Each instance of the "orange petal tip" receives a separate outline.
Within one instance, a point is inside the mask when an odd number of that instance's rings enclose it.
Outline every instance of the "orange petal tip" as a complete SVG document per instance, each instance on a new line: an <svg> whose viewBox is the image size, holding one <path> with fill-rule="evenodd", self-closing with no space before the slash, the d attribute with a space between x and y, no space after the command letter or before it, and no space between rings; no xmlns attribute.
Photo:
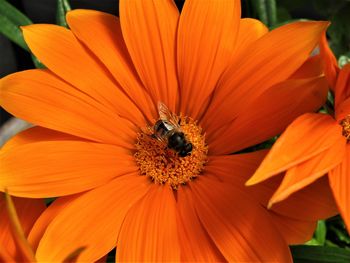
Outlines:
<svg viewBox="0 0 350 263"><path fill-rule="evenodd" d="M251 186L261 182L262 181L264 180L262 179L258 179L257 176L253 175L252 177L245 182L245 186Z"/></svg>
<svg viewBox="0 0 350 263"><path fill-rule="evenodd" d="M27 30L36 25L25 25L23 26L19 26L19 28L23 31Z"/></svg>
<svg viewBox="0 0 350 263"><path fill-rule="evenodd" d="M245 182L245 186L251 186L255 184L256 184L255 180L253 180L249 179L249 180Z"/></svg>
<svg viewBox="0 0 350 263"><path fill-rule="evenodd" d="M271 209L274 203L275 204L275 202L274 202L271 200L270 200L267 205L267 209Z"/></svg>
<svg viewBox="0 0 350 263"><path fill-rule="evenodd" d="M71 17L80 13L82 13L87 10L79 9L75 9L67 11L66 15L66 19L68 19L68 17Z"/></svg>
<svg viewBox="0 0 350 263"><path fill-rule="evenodd" d="M271 209L273 205L274 205L279 202L283 200L280 200L283 198L279 198L275 196L272 196L269 201L267 205L267 209Z"/></svg>

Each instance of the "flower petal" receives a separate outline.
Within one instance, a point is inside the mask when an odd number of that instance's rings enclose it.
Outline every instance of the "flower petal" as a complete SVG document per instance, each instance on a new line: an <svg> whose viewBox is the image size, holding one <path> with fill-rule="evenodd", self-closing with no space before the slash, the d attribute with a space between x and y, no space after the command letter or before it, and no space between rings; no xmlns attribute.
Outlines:
<svg viewBox="0 0 350 263"><path fill-rule="evenodd" d="M280 203L276 203L272 208L273 211L281 215L283 215L298 220L317 221L315 220L325 219L335 215L338 213L337 209L329 184L327 177L321 177L312 184L302 189L288 197L287 199ZM257 185L263 184L266 185L270 180ZM274 191L278 184L273 187Z"/></svg>
<svg viewBox="0 0 350 263"><path fill-rule="evenodd" d="M249 45L253 43L267 33L268 33L268 28L260 21L256 19L248 18L242 18L244 19L240 19L239 30L238 34L237 45L235 46L236 50L234 51L234 55L238 54L248 47Z"/></svg>
<svg viewBox="0 0 350 263"><path fill-rule="evenodd" d="M175 58L176 42L176 36L179 13L177 8L172 0L121 0L119 10L122 31L126 45L138 73L145 87L150 93L155 103L162 100L173 112L176 109L178 97L178 87L177 83Z"/></svg>
<svg viewBox="0 0 350 263"><path fill-rule="evenodd" d="M252 175L267 153L267 149L249 153L224 156L210 157L210 158L205 170L210 176L214 176L223 183L232 185L232 187L241 189L247 193L266 208L269 200L280 184L282 179L278 176L274 177L268 180L252 186L244 187L245 181ZM307 221L315 221L321 219L327 218L336 214L336 207L329 186L328 181L323 178L293 194L283 202L275 204L271 209L278 214L298 220ZM319 193L323 193L321 197Z"/></svg>
<svg viewBox="0 0 350 263"><path fill-rule="evenodd" d="M69 12L68 11L66 18L70 28L76 37L84 43L108 69L120 86L118 88L123 90L133 102L137 105L141 112L147 115L148 120L152 121L155 115L154 111L155 108L149 95L138 80L138 76L134 68L123 39L119 18L109 14L93 10L74 10Z"/></svg>
<svg viewBox="0 0 350 263"><path fill-rule="evenodd" d="M316 78L288 80L275 85L256 98L251 104L247 104L245 110L233 121L211 133L207 131L208 135L207 139L210 146L211 153L217 155L232 153L267 140L281 133L294 119L302 114L319 109L323 104L327 97L327 83L324 77L318 77ZM230 137L235 139L232 143L227 143Z"/></svg>
<svg viewBox="0 0 350 263"><path fill-rule="evenodd" d="M106 106L113 112L130 121L139 125L144 125L145 121L143 115L130 99L119 89L115 83L109 76L110 73L92 56L87 51L79 42L71 31L63 27L53 25L37 24L28 26L22 27L24 38L30 49L38 59L52 71L64 80L71 84L79 90L95 99L98 103Z"/></svg>
<svg viewBox="0 0 350 263"><path fill-rule="evenodd" d="M342 102L339 106L335 108L335 117L338 122L342 122L341 121L349 116L350 116L350 97L343 101Z"/></svg>
<svg viewBox="0 0 350 263"><path fill-rule="evenodd" d="M329 176L328 176L330 184L334 197L336 201L341 215L344 221L349 233L350 231L350 192L349 188L350 184L349 172L350 162L350 147L348 144L346 147L346 152L342 163L329 172Z"/></svg>
<svg viewBox="0 0 350 263"><path fill-rule="evenodd" d="M335 91L335 106L337 112L337 109L343 102L349 98L350 98L350 64L346 64L340 71L336 82Z"/></svg>
<svg viewBox="0 0 350 263"><path fill-rule="evenodd" d="M312 238L315 228L316 230L317 221L307 221L294 219L281 215L272 212L270 214L274 223L288 244L291 245L302 244L308 241Z"/></svg>
<svg viewBox="0 0 350 263"><path fill-rule="evenodd" d="M84 141L84 139L67 134L45 128L39 126L35 126L23 131L19 133L14 136L8 141L5 144L1 149L2 153L12 148L26 144L32 143L36 143L40 141L57 141L68 140L66 141L73 140L79 140Z"/></svg>
<svg viewBox="0 0 350 263"><path fill-rule="evenodd" d="M27 240L26 235L23 230L19 217L18 217L14 203L12 200L10 195L8 194L6 188L5 190L5 200L8 219L10 222L10 230L12 234L12 237L15 243L17 252L22 258L23 261L31 262L35 262L36 261L35 257L34 252Z"/></svg>
<svg viewBox="0 0 350 263"><path fill-rule="evenodd" d="M190 186L194 196L194 201L195 207L200 219L208 233L214 241L227 261L238 262L264 262L268 261L275 262L292 262L292 260L288 246L273 224L266 210L246 193L242 192L239 188L232 189L230 185L221 183L215 180L209 179L209 176L201 176L194 184ZM255 233L259 230L259 234Z"/></svg>
<svg viewBox="0 0 350 263"><path fill-rule="evenodd" d="M296 22L278 28L266 34L234 59L232 64L225 72L218 83L210 105L204 119L204 127L213 129L233 120L245 109L245 105L249 104L266 90L272 86L285 80L303 64L319 41L329 22Z"/></svg>
<svg viewBox="0 0 350 263"><path fill-rule="evenodd" d="M177 198L178 220L178 231L179 239L181 250L181 261L186 262L224 262L225 259L217 248L204 228L199 220L198 216L195 211L192 194L186 187L180 187L177 191Z"/></svg>
<svg viewBox="0 0 350 263"><path fill-rule="evenodd" d="M322 61L322 57L319 55L315 55L310 57L304 62L302 66L297 69L289 78L290 79L304 79L309 78L318 77L324 74L323 72Z"/></svg>
<svg viewBox="0 0 350 263"><path fill-rule="evenodd" d="M28 235L28 241L35 252L37 248L41 239L45 232L48 226L53 220L53 219L80 196L84 194L85 193L81 193L77 194L68 196L60 197L53 201L43 213L38 218L31 229Z"/></svg>
<svg viewBox="0 0 350 263"><path fill-rule="evenodd" d="M337 79L337 78L339 71L338 63L336 58L333 53L328 44L326 36L326 33L324 33L321 39L319 47L320 49L320 55L321 55L325 74L330 87L334 91Z"/></svg>
<svg viewBox="0 0 350 263"><path fill-rule="evenodd" d="M12 197L13 202L14 202L18 217L20 221L25 235L27 236L30 230L37 219L40 215L46 208L45 204L43 200L22 198L16 197ZM7 209L5 209L5 199L1 195L0 202L0 238L1 250L5 250L15 261L23 260L17 250L14 241L10 228L10 222L7 213Z"/></svg>
<svg viewBox="0 0 350 263"><path fill-rule="evenodd" d="M114 146L80 141L42 141L44 142L31 143L16 147L0 152L0 189L7 188L9 193L16 196L37 197L45 197L67 195L84 191L101 185L108 182L115 177L138 170L133 158L125 149Z"/></svg>
<svg viewBox="0 0 350 263"><path fill-rule="evenodd" d="M177 56L179 83L181 90L181 112L197 120L199 115L204 113L207 101L217 82L222 73L230 61L232 52L235 46L239 29L240 9L240 1L236 0L228 1L205 1L187 0L184 5L181 14L179 25L177 45L178 57Z"/></svg>
<svg viewBox="0 0 350 263"><path fill-rule="evenodd" d="M261 150L257 151L248 153L219 156L210 156L207 164L205 168L205 173L208 173L214 176L220 181L234 185L244 190L249 190L255 188L246 188L244 185L247 179L255 172L257 168L268 152L268 150ZM253 194L254 190L253 189L252 194Z"/></svg>
<svg viewBox="0 0 350 263"><path fill-rule="evenodd" d="M346 141L344 137L343 139L336 142L333 146L310 159L303 162L287 170L286 174L281 184L274 194L271 198L269 203L269 207L276 203L281 201L287 198L288 196L310 184L319 178L338 165L342 160L345 153L345 149Z"/></svg>
<svg viewBox="0 0 350 263"><path fill-rule="evenodd" d="M138 261L157 262L180 261L180 249L177 231L176 212L176 203L171 188L168 186L153 185L153 186L147 195L130 209L123 223L118 239L118 251L115 258L119 262L129 261L134 262Z"/></svg>
<svg viewBox="0 0 350 263"><path fill-rule="evenodd" d="M307 113L297 118L286 130L280 137L273 146L271 150L253 176L245 183L248 185L256 184L290 168L311 158L328 149L338 140L342 139L341 132L341 128L329 115L323 114L319 114Z"/></svg>
<svg viewBox="0 0 350 263"><path fill-rule="evenodd" d="M106 184L82 195L77 198L59 213L48 227L44 235L41 240L36 254L38 261L51 262L55 262L62 261L73 249L71 248L86 247L79 257L79 261L84 262L92 262L99 259L115 247L121 225L129 208L149 190L150 185L145 178L136 174L132 174L117 178Z"/></svg>
<svg viewBox="0 0 350 263"><path fill-rule="evenodd" d="M0 80L0 104L9 112L32 123L52 129L99 142L103 142L121 145L129 148L133 148L136 127L125 120L119 117L109 109L98 103L88 95L77 90L54 75L46 70L29 70L10 75Z"/></svg>

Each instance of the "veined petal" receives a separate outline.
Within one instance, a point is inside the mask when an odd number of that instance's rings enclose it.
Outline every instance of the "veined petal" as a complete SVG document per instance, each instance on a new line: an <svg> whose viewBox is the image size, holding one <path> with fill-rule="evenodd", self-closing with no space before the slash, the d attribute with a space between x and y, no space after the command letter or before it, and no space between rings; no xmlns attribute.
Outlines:
<svg viewBox="0 0 350 263"><path fill-rule="evenodd" d="M212 240L202 225L195 211L192 194L187 187L180 187L177 192L178 225L178 231L179 239L181 250L181 261L186 262L224 262L225 259Z"/></svg>
<svg viewBox="0 0 350 263"><path fill-rule="evenodd" d="M84 141L84 139L67 134L52 130L44 128L39 126L35 126L21 132L12 137L9 141L7 141L1 149L2 153L14 147L21 146L25 144L32 143L36 143L40 141L49 141L72 140L80 140Z"/></svg>
<svg viewBox="0 0 350 263"><path fill-rule="evenodd" d="M84 191L101 185L118 176L135 171L138 169L131 154L126 150L119 147L89 142L75 141L42 141L44 142L31 143L11 148L6 151L0 151L0 189L7 188L12 195L30 197L43 197L68 195Z"/></svg>
<svg viewBox="0 0 350 263"><path fill-rule="evenodd" d="M249 153L210 157L209 161L206 167L204 175L208 174L216 178L223 183L232 185L232 191L237 188L246 192L251 198L255 198L255 200L266 208L269 200L280 184L282 178L277 176L255 185L247 187L244 186L245 181L251 176L268 152L268 149ZM323 178L293 194L282 202L275 204L271 209L278 214L298 220L307 221L314 221L332 216L337 213L336 207L327 179ZM324 193L320 196L319 192Z"/></svg>
<svg viewBox="0 0 350 263"><path fill-rule="evenodd" d="M37 248L41 239L45 232L48 226L59 213L60 213L80 196L84 194L85 193L78 193L80 194L71 195L57 198L57 199L53 201L43 213L38 217L30 231L28 235L28 241L35 252Z"/></svg>
<svg viewBox="0 0 350 263"><path fill-rule="evenodd" d="M16 211L15 205L11 197L7 192L7 190L5 190L5 200L8 219L10 222L10 229L12 236L16 246L17 253L21 256L22 260L23 261L30 262L34 262L36 261L33 249L30 246L27 240L26 235L23 230L20 220Z"/></svg>
<svg viewBox="0 0 350 263"><path fill-rule="evenodd" d="M304 62L302 66L295 71L289 78L290 79L303 79L319 77L323 75L322 58L320 55L315 55L310 57Z"/></svg>
<svg viewBox="0 0 350 263"><path fill-rule="evenodd" d="M181 98L181 103L180 112L186 114L197 120L199 115L204 113L207 101L209 96L213 90L220 76L230 61L233 50L235 46L239 29L240 9L240 1L236 0L228 1L205 1L187 0L184 5L181 14L179 25L177 44L177 61Z"/></svg>
<svg viewBox="0 0 350 263"><path fill-rule="evenodd" d="M335 108L335 117L338 122L342 122L341 121L349 116L350 116L350 97L348 98L342 102L339 106Z"/></svg>
<svg viewBox="0 0 350 263"><path fill-rule="evenodd" d="M299 220L316 221L322 219L326 219L337 214L338 213L337 208L329 184L328 177L322 177L310 185L289 196L285 201L274 204L271 210L281 215L282 215ZM257 186L262 184L265 185L272 180L269 180L256 185ZM279 184L274 184L273 188L274 192ZM269 193L272 194L273 191Z"/></svg>
<svg viewBox="0 0 350 263"><path fill-rule="evenodd" d="M112 111L96 101L89 96L77 90L51 73L49 70L29 70L10 75L0 80L0 104L9 112L32 123L48 128L92 140L100 142L115 144L131 148L133 147L136 127L126 120L119 117Z"/></svg>
<svg viewBox="0 0 350 263"><path fill-rule="evenodd" d="M22 198L16 197L12 197L16 210L19 219L24 233L27 236L30 230L37 219L40 215L46 208L45 204L43 200ZM5 205L5 200L1 192L0 205L0 238L1 250L5 250L9 256L10 256L16 261L23 260L17 250L14 241L13 236L10 229L10 223Z"/></svg>
<svg viewBox="0 0 350 263"><path fill-rule="evenodd" d="M94 98L98 103L106 106L113 112L130 121L139 125L144 125L145 121L143 115L135 105L118 87L111 79L107 70L93 57L84 48L75 37L71 31L63 27L52 25L39 24L22 27L24 38L29 47L36 57L46 65L50 70L82 92Z"/></svg>
<svg viewBox="0 0 350 263"><path fill-rule="evenodd" d="M213 154L218 155L232 153L248 147L262 142L281 133L294 119L304 113L317 110L325 102L327 95L327 83L324 77L318 77L306 79L291 79L275 85L256 98L251 104L247 104L245 110L233 121L211 133L208 131L208 141L211 146L209 151ZM233 143L227 143L228 138L234 138Z"/></svg>
<svg viewBox="0 0 350 263"><path fill-rule="evenodd" d="M309 221L293 219L289 217L285 216L272 212L270 213L272 220L288 244L291 245L302 244L310 240L312 237L318 221Z"/></svg>
<svg viewBox="0 0 350 263"><path fill-rule="evenodd" d="M240 19L238 37L237 41L237 45L235 45L235 51L233 52L233 56L237 55L241 52L244 52L244 48L245 50L249 45L253 43L264 35L269 32L268 28L260 21L256 19L248 18L242 18L244 19Z"/></svg>
<svg viewBox="0 0 350 263"><path fill-rule="evenodd" d="M322 58L323 66L326 78L331 89L334 90L335 88L336 83L338 74L339 73L339 69L336 57L335 57L328 44L326 36L326 32L324 32L319 45L320 50L320 54Z"/></svg>
<svg viewBox="0 0 350 263"><path fill-rule="evenodd" d="M146 179L136 174L132 174L117 178L106 184L82 195L77 198L59 213L50 224L41 240L36 254L38 261L51 262L56 262L61 261L72 251L72 247L76 248L81 247L86 247L79 257L79 261L84 262L92 262L99 259L115 247L117 241L119 230L128 211L131 206L146 194L149 189L150 185Z"/></svg>
<svg viewBox="0 0 350 263"><path fill-rule="evenodd" d="M335 142L333 146L310 159L303 162L295 166L288 169L284 178L281 184L274 194L270 199L269 206L271 206L275 203L279 202L287 198L288 196L310 184L316 180L320 177L324 175L338 165L343 159L345 152L346 139L344 137Z"/></svg>
<svg viewBox="0 0 350 263"><path fill-rule="evenodd" d="M276 142L269 153L255 173L252 178L249 179L246 184L250 185L258 183L305 161L330 148L337 140L341 139L341 128L329 115L323 114L319 114L307 113L297 118L285 131Z"/></svg>
<svg viewBox="0 0 350 263"><path fill-rule="evenodd" d="M237 154L221 156L210 156L207 164L205 170L205 172L210 174L216 178L220 181L234 185L241 189L245 189L249 191L252 188L246 188L244 185L245 181L254 173L257 168L268 152L268 150L262 150L249 153Z"/></svg>
<svg viewBox="0 0 350 263"><path fill-rule="evenodd" d="M76 37L84 43L108 69L120 86L118 88L123 90L128 96L138 107L142 113L146 114L149 121L153 120L154 116L156 116L154 112L155 108L149 95L139 81L138 76L134 68L123 39L119 18L110 14L105 13L93 10L74 10L67 13L67 17L66 18L70 28Z"/></svg>
<svg viewBox="0 0 350 263"><path fill-rule="evenodd" d="M190 185L194 198L195 207L200 219L208 233L211 237L227 261L236 262L292 262L291 256L287 244L282 237L273 224L266 210L257 202L247 194L237 189L234 192L229 185L201 176L195 183ZM259 236L254 232L259 230Z"/></svg>
<svg viewBox="0 0 350 263"><path fill-rule="evenodd" d="M245 105L249 104L266 90L272 86L285 80L303 64L319 41L329 22L296 22L278 28L266 34L234 59L232 64L225 72L218 83L210 105L203 121L205 123L204 127L213 129L233 120L245 109Z"/></svg>
<svg viewBox="0 0 350 263"><path fill-rule="evenodd" d="M178 96L178 86L177 84L175 54L176 48L176 36L179 13L177 8L172 0L121 0L119 9L122 31L126 45L138 73L145 87L150 93L155 103L158 101L164 102L172 111L176 111Z"/></svg>
<svg viewBox="0 0 350 263"><path fill-rule="evenodd" d="M338 77L336 81L335 92L335 105L336 111L339 106L346 100L350 98L350 64L346 64L340 71Z"/></svg>
<svg viewBox="0 0 350 263"><path fill-rule="evenodd" d="M350 182L349 174L350 162L350 147L348 144L346 147L346 152L344 156L343 160L339 165L329 172L328 176L331 188L341 215L344 221L349 232L350 232L350 188L349 190Z"/></svg>
<svg viewBox="0 0 350 263"><path fill-rule="evenodd" d="M174 196L170 187L168 186L153 185L149 193L130 209L123 223L118 239L116 258L117 261L122 262L129 261L134 262L138 261L157 262L180 261L180 248L177 231L176 212L176 205Z"/></svg>

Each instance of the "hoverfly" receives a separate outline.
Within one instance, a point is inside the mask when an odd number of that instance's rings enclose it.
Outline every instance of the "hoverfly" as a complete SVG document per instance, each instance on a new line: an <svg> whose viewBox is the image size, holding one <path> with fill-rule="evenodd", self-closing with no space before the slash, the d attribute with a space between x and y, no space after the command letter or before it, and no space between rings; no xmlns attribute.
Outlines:
<svg viewBox="0 0 350 263"><path fill-rule="evenodd" d="M192 143L187 140L184 133L182 131L180 125L180 121L177 116L172 113L164 103L158 101L158 107L159 119L155 123L152 129L153 131L152 136L167 145L168 148L173 150L177 152L180 157L185 157L191 154L193 147Z"/></svg>

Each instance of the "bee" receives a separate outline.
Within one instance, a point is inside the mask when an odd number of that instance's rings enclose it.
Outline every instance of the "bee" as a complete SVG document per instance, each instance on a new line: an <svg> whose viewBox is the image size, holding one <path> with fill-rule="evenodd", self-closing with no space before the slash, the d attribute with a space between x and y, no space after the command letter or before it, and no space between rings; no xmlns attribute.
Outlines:
<svg viewBox="0 0 350 263"><path fill-rule="evenodd" d="M168 148L173 150L177 152L180 157L185 157L191 154L193 147L192 143L187 140L184 134L181 129L180 125L180 121L167 107L164 103L158 101L158 106L159 120L157 120L153 127L153 132L152 136L167 145Z"/></svg>

